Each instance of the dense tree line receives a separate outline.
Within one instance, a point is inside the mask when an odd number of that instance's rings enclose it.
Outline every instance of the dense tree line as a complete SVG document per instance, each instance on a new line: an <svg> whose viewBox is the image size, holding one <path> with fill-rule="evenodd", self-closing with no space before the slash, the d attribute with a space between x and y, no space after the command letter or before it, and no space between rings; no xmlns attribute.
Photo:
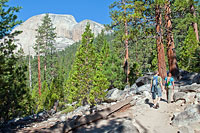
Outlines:
<svg viewBox="0 0 200 133"><path fill-rule="evenodd" d="M127 51L126 45L124 41L128 40L129 55L129 63L130 67L132 66L131 64L136 62L140 66L140 70L136 73L142 72L146 72L158 69L162 77L166 77L166 71L170 71L173 75L178 78L179 74L178 73L179 68L184 70L191 71L199 72L198 68L199 64L199 41L198 37L199 19L199 2L194 0L179 1L179 0L172 1L168 0L130 0L120 1L120 0L115 2L110 6L111 12L110 11L113 22L107 27L115 31L114 33L119 43L115 43L115 45L119 45L121 49L118 54L122 56L122 57L127 55L122 51ZM128 29L128 34L127 36L126 29L126 24Z"/></svg>

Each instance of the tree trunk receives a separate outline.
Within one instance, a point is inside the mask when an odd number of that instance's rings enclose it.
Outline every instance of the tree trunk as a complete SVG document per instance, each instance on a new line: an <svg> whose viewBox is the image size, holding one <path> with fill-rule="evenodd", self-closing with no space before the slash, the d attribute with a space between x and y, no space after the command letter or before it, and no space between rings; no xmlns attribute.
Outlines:
<svg viewBox="0 0 200 133"><path fill-rule="evenodd" d="M167 54L169 67L169 71L174 77L178 78L179 74L179 72L176 56L174 41L172 30L171 16L170 1L168 0L167 1L165 5L165 18L166 26L165 24L167 35Z"/></svg>
<svg viewBox="0 0 200 133"><path fill-rule="evenodd" d="M194 31L196 35L197 42L199 42L199 38L198 31L197 23L195 22L192 23ZM195 9L193 3L190 7L191 13L192 14L194 18L196 18L196 14Z"/></svg>
<svg viewBox="0 0 200 133"><path fill-rule="evenodd" d="M30 53L30 49L29 52L29 86L32 90L32 79L31 66Z"/></svg>
<svg viewBox="0 0 200 133"><path fill-rule="evenodd" d="M128 54L128 40L126 37L125 42L125 46L126 50L125 55L126 64L125 62L126 66L126 78L127 76L126 80L127 84L129 81L128 77L129 73L129 66L128 57L129 59ZM127 24L127 20L125 23L125 34L127 38L128 35Z"/></svg>
<svg viewBox="0 0 200 133"><path fill-rule="evenodd" d="M158 64L158 68L159 74L162 78L163 79L167 76L166 69L165 56L164 47L162 39L162 26L161 28L162 22L162 17L160 9L160 6L158 5L156 5L155 9L156 25L156 35L157 33L156 37L157 51Z"/></svg>
<svg viewBox="0 0 200 133"><path fill-rule="evenodd" d="M125 44L125 57L124 68L126 75L126 83L130 83L129 82L128 76L130 71L129 70L129 66L128 57L129 59L128 54L128 37L127 39L128 33L128 27L127 20L125 20L125 37L126 35ZM126 8L124 8L124 12L126 16ZM123 0L123 4L125 5L125 1Z"/></svg>
<svg viewBox="0 0 200 133"><path fill-rule="evenodd" d="M45 42L46 40L45 45L44 59L44 80L46 80L46 76L47 64L47 56L46 58L47 54L47 43L48 39L47 38L48 38L48 34L46 35L46 39Z"/></svg>
<svg viewBox="0 0 200 133"><path fill-rule="evenodd" d="M47 65L46 61L47 59L46 58L46 54L43 56L45 56L44 59L44 80L46 80L46 63Z"/></svg>
<svg viewBox="0 0 200 133"><path fill-rule="evenodd" d="M37 46L38 48L38 80L39 92L39 96L41 96L41 79L40 66L40 56L39 45Z"/></svg>

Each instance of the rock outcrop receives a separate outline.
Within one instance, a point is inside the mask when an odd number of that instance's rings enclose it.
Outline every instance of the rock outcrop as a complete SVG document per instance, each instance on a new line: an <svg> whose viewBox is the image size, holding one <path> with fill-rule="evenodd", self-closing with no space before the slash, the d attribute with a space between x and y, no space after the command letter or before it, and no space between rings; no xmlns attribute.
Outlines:
<svg viewBox="0 0 200 133"><path fill-rule="evenodd" d="M56 28L55 32L57 33L57 37L55 38L56 42L56 46L55 44L57 50L62 50L66 47L76 42L81 40L81 36L85 29L86 24L89 23L90 23L90 27L95 36L99 34L104 27L103 25L93 21L89 20L84 20L78 23L72 15L63 15L53 14L49 14L50 17L54 26ZM45 15L46 14L39 14L41 15L34 16L30 18L26 21L14 29L14 30L23 31L21 34L16 37L15 38L16 43L18 46L18 48L22 47L26 55L27 54L28 54L30 50L30 54L32 55L36 54L35 53L32 47L34 47L33 46L35 42L36 31L35 31L41 23L43 21L41 21Z"/></svg>
<svg viewBox="0 0 200 133"><path fill-rule="evenodd" d="M172 125L179 126L184 126L191 125L195 123L199 123L200 121L200 105L196 104L197 105L191 105L187 106L183 112L181 112L175 116L172 122Z"/></svg>

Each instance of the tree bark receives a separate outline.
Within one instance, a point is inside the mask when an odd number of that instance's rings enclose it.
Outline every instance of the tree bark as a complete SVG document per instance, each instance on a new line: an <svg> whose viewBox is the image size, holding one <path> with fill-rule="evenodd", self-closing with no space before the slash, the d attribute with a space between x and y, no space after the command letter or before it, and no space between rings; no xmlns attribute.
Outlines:
<svg viewBox="0 0 200 133"><path fill-rule="evenodd" d="M192 24L194 31L196 35L197 42L199 42L199 38L198 31L197 23L195 22L192 23ZM196 14L195 9L193 3L190 7L191 13L192 14L194 18L196 18Z"/></svg>
<svg viewBox="0 0 200 133"><path fill-rule="evenodd" d="M38 80L39 92L39 96L41 96L41 79L40 66L40 56L39 45L37 46L38 48Z"/></svg>
<svg viewBox="0 0 200 133"><path fill-rule="evenodd" d="M46 61L47 59L46 58L46 54L43 56L45 56L44 59L44 80L46 80L46 69L47 71L46 63L47 65Z"/></svg>
<svg viewBox="0 0 200 133"><path fill-rule="evenodd" d="M125 20L125 37L126 35L125 44L125 57L124 68L126 75L126 83L130 83L129 82L128 76L130 71L129 70L129 66L128 57L129 59L128 54L128 37L127 39L128 33L128 27L127 20ZM126 8L124 8L124 12L126 16ZM123 4L125 5L125 1L123 0Z"/></svg>
<svg viewBox="0 0 200 133"><path fill-rule="evenodd" d="M165 5L165 18L166 26L165 24L167 36L167 55L168 59L169 71L174 77L178 78L179 74L179 70L177 62L175 48L173 35L172 30L171 16L170 1L168 0L167 1Z"/></svg>
<svg viewBox="0 0 200 133"><path fill-rule="evenodd" d="M29 51L29 86L32 90L32 75L31 66L31 62L30 59L31 61L30 56L30 49Z"/></svg>
<svg viewBox="0 0 200 133"><path fill-rule="evenodd" d="M47 44L48 38L48 33L46 33L45 46L44 50L45 48L44 56L44 80L46 80L46 76L47 64L47 56L46 58L47 54L47 46L48 42Z"/></svg>
<svg viewBox="0 0 200 133"><path fill-rule="evenodd" d="M159 74L162 78L163 80L167 75L166 70L165 55L163 42L162 39L163 41L162 36L162 26L161 28L162 22L162 17L160 9L160 5L159 7L158 3L155 7L155 11L156 27L156 35L157 33L156 37L157 51L158 64L158 68Z"/></svg>

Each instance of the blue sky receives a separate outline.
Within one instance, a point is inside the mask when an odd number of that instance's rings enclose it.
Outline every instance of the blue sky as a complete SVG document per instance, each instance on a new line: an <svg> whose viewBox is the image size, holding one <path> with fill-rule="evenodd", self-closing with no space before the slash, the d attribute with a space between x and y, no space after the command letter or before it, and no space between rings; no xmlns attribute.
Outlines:
<svg viewBox="0 0 200 133"><path fill-rule="evenodd" d="M97 22L103 24L108 24L112 21L111 20L109 16L109 8L108 6L116 0L10 0L8 4L10 5L8 6L21 6L22 8L18 14L17 13L19 20L25 21L29 18L36 15L44 13L66 14L69 14L74 16L77 22L79 22L85 19L89 19Z"/></svg>

